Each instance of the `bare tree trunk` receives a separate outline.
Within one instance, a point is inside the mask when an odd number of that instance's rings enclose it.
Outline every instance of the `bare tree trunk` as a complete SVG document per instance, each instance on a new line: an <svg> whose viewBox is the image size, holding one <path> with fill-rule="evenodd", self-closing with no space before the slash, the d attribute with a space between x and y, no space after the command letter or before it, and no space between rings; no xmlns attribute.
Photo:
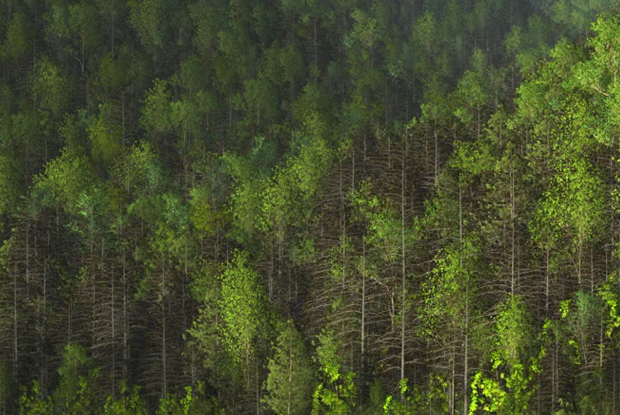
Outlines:
<svg viewBox="0 0 620 415"><path fill-rule="evenodd" d="M162 328L162 390L162 398L165 398L167 394L167 365L166 342L166 327L165 304L164 298L165 296L165 287L166 281L165 268L165 264L163 264L162 274L161 295L161 306Z"/></svg>
<svg viewBox="0 0 620 415"><path fill-rule="evenodd" d="M317 20L318 20L315 16L313 24L313 39L314 57L314 61L315 71L318 71L318 56L317 35Z"/></svg>
<svg viewBox="0 0 620 415"><path fill-rule="evenodd" d="M546 282L545 289L545 316L548 317L549 313L549 291L550 285L549 264L549 248L547 248L546 251L546 265L545 278Z"/></svg>
<svg viewBox="0 0 620 415"><path fill-rule="evenodd" d="M450 388L449 409L450 415L455 415L455 389L456 367L456 352L453 346L452 355L452 376Z"/></svg>
<svg viewBox="0 0 620 415"><path fill-rule="evenodd" d="M40 381L41 385L41 389L44 394L46 393L47 385L46 378L47 378L44 348L42 347L46 334L45 332L47 325L46 307L47 303L47 281L48 263L47 265L48 258L45 256L43 266L43 304L41 314L41 329L40 340L41 344L40 351L41 377Z"/></svg>
<svg viewBox="0 0 620 415"><path fill-rule="evenodd" d="M18 379L17 380L18 357L18 323L17 300L17 269L15 263L13 271L13 320L14 328L13 361L13 380L17 385Z"/></svg>
<svg viewBox="0 0 620 415"><path fill-rule="evenodd" d="M127 298L127 287L126 264L126 255L125 248L123 248L122 259L122 269L123 291L123 378L127 380L127 374L128 370L127 365L129 360L128 339L128 321Z"/></svg>
<svg viewBox="0 0 620 415"><path fill-rule="evenodd" d="M112 399L114 402L115 396L115 386L116 364L116 336L115 313L115 282L114 273L111 276L111 318L112 340Z"/></svg>
<svg viewBox="0 0 620 415"><path fill-rule="evenodd" d="M515 252L515 200L514 195L515 191L514 186L514 172L511 168L510 178L511 182L510 194L511 198L511 215L512 237L512 243L511 266L511 297L514 298L515 290L515 259L516 261ZM514 165L514 162L511 163Z"/></svg>
<svg viewBox="0 0 620 415"><path fill-rule="evenodd" d="M260 415L260 390L259 381L258 362L258 358L254 358L255 364L255 381L256 401L256 415Z"/></svg>
<svg viewBox="0 0 620 415"><path fill-rule="evenodd" d="M612 391L613 395L612 404L612 413L615 414L616 412L617 389L617 364L618 356L616 351L614 351L613 366L613 382Z"/></svg>
<svg viewBox="0 0 620 415"><path fill-rule="evenodd" d="M361 334L360 338L360 342L362 365L363 368L365 349L365 321L366 315L365 311L366 303L366 287L365 264L365 244L362 240L362 246L363 250L362 255L362 290L361 313L361 323L360 330Z"/></svg>
<svg viewBox="0 0 620 415"><path fill-rule="evenodd" d="M435 166L434 164L435 172L435 180L434 182L436 186L438 184L439 166L439 159L438 138L438 134L436 130L434 130L434 134L435 152Z"/></svg>
<svg viewBox="0 0 620 415"><path fill-rule="evenodd" d="M290 338L289 347L289 357L288 380L289 385L288 389L287 410L287 415L291 415L292 411L291 409L292 393L292 382L293 350L293 345L292 338Z"/></svg>
<svg viewBox="0 0 620 415"><path fill-rule="evenodd" d="M464 387L463 391L464 397L464 415L468 412L468 350L469 346L468 342L469 316L469 283L468 279L465 283L466 292L465 293L465 321L464 334L465 338L464 345L464 370L463 374L464 378L463 383ZM462 206L462 188L459 182L459 239L461 250L463 245L463 229ZM462 268L462 251L459 256L459 267Z"/></svg>
<svg viewBox="0 0 620 415"><path fill-rule="evenodd" d="M401 338L400 375L400 380L405 380L405 331L406 309L405 301L406 293L406 260L405 237L405 208L406 204L405 191L407 181L406 180L406 170L407 146L407 142L405 137L405 149L401 163L401 270L402 274L401 279L401 323L400 334Z"/></svg>

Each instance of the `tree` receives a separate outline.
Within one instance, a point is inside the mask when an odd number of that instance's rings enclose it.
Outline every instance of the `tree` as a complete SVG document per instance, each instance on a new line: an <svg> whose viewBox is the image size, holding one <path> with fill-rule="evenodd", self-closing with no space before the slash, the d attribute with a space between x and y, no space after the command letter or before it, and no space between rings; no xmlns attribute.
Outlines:
<svg viewBox="0 0 620 415"><path fill-rule="evenodd" d="M13 64L17 64L24 59L30 50L28 42L31 35L28 29L26 16L22 13L12 13L10 24L7 29L6 37L4 42L0 48L0 56L6 59Z"/></svg>
<svg viewBox="0 0 620 415"><path fill-rule="evenodd" d="M109 395L106 401L103 412L103 415L147 415L147 412L144 403L139 394L140 387L134 386L130 391L125 380L123 380L119 386L119 395L115 400Z"/></svg>
<svg viewBox="0 0 620 415"><path fill-rule="evenodd" d="M22 396L20 398L20 415L42 415L54 413L54 405L51 396L43 397L41 392L40 385L37 381L34 381L31 390L23 388Z"/></svg>
<svg viewBox="0 0 620 415"><path fill-rule="evenodd" d="M93 366L93 360L87 356L86 347L73 343L66 344L62 363L58 370L60 378L59 383L54 393L54 402L57 413L62 414L67 414L84 415L93 413L95 402L92 389L92 384L99 374L99 369Z"/></svg>
<svg viewBox="0 0 620 415"><path fill-rule="evenodd" d="M43 57L38 60L35 65L31 77L31 89L32 97L41 109L49 111L56 117L60 116L66 109L69 102L69 86L68 82L61 72L59 68L55 65L47 58Z"/></svg>
<svg viewBox="0 0 620 415"><path fill-rule="evenodd" d="M303 338L294 325L293 321L289 319L278 336L274 359L270 359L268 364L269 372L266 383L266 387L268 394L263 400L268 407L278 415L287 414L305 413L310 405L314 384L314 368L305 346Z"/></svg>
<svg viewBox="0 0 620 415"><path fill-rule="evenodd" d="M172 130L171 109L170 103L171 97L168 88L168 84L165 80L156 79L152 88L145 93L144 103L144 107L142 111L141 124L146 130L148 134L152 137L155 144L158 145L162 142L162 138Z"/></svg>
<svg viewBox="0 0 620 415"><path fill-rule="evenodd" d="M539 375L541 370L540 363L545 354L545 346L536 344L529 317L522 298L516 295L497 307L498 311L495 325L496 337L495 349L490 354L492 368L496 373L495 379L485 376L483 371L476 372L472 384L471 401L468 414L480 413L480 409L485 412L495 412L499 414L526 414L531 410L530 403L531 396L535 391L534 376ZM547 328L542 333L543 337Z"/></svg>
<svg viewBox="0 0 620 415"><path fill-rule="evenodd" d="M92 159L98 164L101 171L104 171L105 167L110 165L118 158L121 153L122 132L120 127L111 121L110 113L111 109L109 105L101 104L99 116L93 125L89 126L88 130L92 145L91 154Z"/></svg>
<svg viewBox="0 0 620 415"><path fill-rule="evenodd" d="M329 332L323 332L317 336L319 343L316 350L317 356L316 361L319 366L319 382L315 389L313 397L312 414L317 415L326 413L331 414L350 414L354 410L355 404L355 399L357 391L354 383L355 373L347 371L342 367L342 363L338 353L338 350L341 345L339 341L335 339L333 333Z"/></svg>
<svg viewBox="0 0 620 415"><path fill-rule="evenodd" d="M67 43L63 48L66 53L78 61L81 70L81 74L84 74L86 68L88 52L96 47L100 42L100 31L98 25L99 20L97 10L94 5L89 2L81 2L70 5L56 4L52 6L52 29L55 35L62 39L67 39Z"/></svg>
<svg viewBox="0 0 620 415"><path fill-rule="evenodd" d="M185 387L185 396L169 395L161 399L157 415L189 415L218 414L224 414L218 408L217 404L214 399L210 399L205 396L204 383L199 381L195 387L189 386Z"/></svg>
<svg viewBox="0 0 620 415"><path fill-rule="evenodd" d="M248 263L248 257L246 253L236 252L232 261L228 263L221 276L221 299L219 304L222 320L221 332L223 341L236 362L242 364L249 382L250 363L255 351L255 343L267 327L268 317L264 296L258 282L258 275Z"/></svg>
<svg viewBox="0 0 620 415"><path fill-rule="evenodd" d="M163 47L166 40L165 35L166 19L164 18L165 8L165 0L132 0L127 3L130 8L130 20L140 39L145 48L150 52L154 54Z"/></svg>

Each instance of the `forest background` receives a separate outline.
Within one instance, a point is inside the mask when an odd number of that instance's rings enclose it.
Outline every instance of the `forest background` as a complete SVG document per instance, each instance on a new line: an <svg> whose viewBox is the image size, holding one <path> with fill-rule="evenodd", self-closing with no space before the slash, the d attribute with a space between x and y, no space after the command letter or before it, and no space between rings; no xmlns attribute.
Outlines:
<svg viewBox="0 0 620 415"><path fill-rule="evenodd" d="M620 414L620 200L619 161L620 105L620 0L263 0L0 0L0 412L27 414L423 414Z"/></svg>

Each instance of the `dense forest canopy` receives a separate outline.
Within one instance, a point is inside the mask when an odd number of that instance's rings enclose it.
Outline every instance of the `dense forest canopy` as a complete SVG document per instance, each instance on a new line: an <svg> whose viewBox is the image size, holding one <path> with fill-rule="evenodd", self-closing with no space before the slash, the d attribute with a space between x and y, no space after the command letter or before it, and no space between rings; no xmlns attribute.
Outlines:
<svg viewBox="0 0 620 415"><path fill-rule="evenodd" d="M433 414L620 414L620 27L618 0L92 0L0 0L0 413L5 414Z"/></svg>

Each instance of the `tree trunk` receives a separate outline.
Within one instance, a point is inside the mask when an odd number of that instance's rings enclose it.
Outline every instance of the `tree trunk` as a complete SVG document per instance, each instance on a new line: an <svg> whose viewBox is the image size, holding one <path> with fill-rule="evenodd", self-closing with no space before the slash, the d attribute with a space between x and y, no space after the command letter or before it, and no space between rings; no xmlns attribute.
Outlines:
<svg viewBox="0 0 620 415"><path fill-rule="evenodd" d="M127 374L128 370L127 366L129 361L128 338L128 333L129 329L128 322L127 297L127 287L126 264L126 253L123 247L122 258L122 272L123 294L123 378L127 380Z"/></svg>
<svg viewBox="0 0 620 415"><path fill-rule="evenodd" d="M166 282L165 267L164 263L162 271L161 298L161 307L162 329L162 398L165 398L167 394L167 370L166 337L166 327L165 304L164 298L165 294L165 286Z"/></svg>
<svg viewBox="0 0 620 415"><path fill-rule="evenodd" d="M13 383L18 384L17 374L18 362L19 364L18 355L18 322L17 299L17 268L15 263L13 271L13 320L14 330L13 337L14 335L13 354Z"/></svg>
<svg viewBox="0 0 620 415"><path fill-rule="evenodd" d="M400 375L400 379L401 381L405 379L405 331L406 309L405 299L406 295L406 261L405 238L405 214L406 200L405 196L406 180L406 169L407 147L407 142L405 138L405 150L402 158L401 167L401 270L402 274L401 279L401 323L400 334L401 338Z"/></svg>
<svg viewBox="0 0 620 415"><path fill-rule="evenodd" d="M287 411L287 415L291 415L292 387L292 377L293 355L293 346L292 337L290 338L289 349L289 357L288 380L288 388Z"/></svg>
<svg viewBox="0 0 620 415"><path fill-rule="evenodd" d="M365 310L366 304L366 287L365 264L365 244L362 240L362 246L363 250L362 255L362 290L361 313L361 318L360 333L361 331L360 341L362 368L363 368L364 357L365 351L365 322L366 314Z"/></svg>

